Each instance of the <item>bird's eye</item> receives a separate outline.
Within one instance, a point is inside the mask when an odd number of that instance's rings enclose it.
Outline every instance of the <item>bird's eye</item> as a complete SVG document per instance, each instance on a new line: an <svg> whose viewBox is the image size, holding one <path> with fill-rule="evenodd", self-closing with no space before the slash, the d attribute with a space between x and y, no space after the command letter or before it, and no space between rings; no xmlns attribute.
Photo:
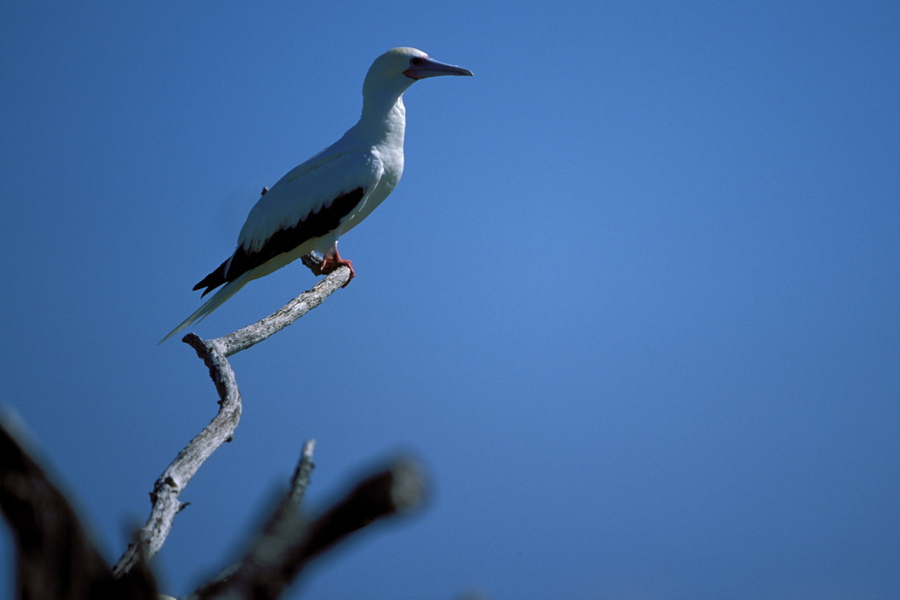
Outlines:
<svg viewBox="0 0 900 600"><path fill-rule="evenodd" d="M414 57L410 59L410 65L413 66L419 66L423 64L425 60L421 57Z"/></svg>

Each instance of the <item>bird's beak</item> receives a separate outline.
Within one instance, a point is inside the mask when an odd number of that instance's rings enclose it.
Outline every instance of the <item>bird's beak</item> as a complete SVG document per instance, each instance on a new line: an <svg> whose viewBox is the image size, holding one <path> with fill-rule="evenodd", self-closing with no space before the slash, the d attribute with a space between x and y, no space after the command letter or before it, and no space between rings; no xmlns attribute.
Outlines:
<svg viewBox="0 0 900 600"><path fill-rule="evenodd" d="M419 64L412 65L402 73L412 79L417 80L429 77L450 75L465 76L474 76L470 70L460 67L440 62L424 56Z"/></svg>

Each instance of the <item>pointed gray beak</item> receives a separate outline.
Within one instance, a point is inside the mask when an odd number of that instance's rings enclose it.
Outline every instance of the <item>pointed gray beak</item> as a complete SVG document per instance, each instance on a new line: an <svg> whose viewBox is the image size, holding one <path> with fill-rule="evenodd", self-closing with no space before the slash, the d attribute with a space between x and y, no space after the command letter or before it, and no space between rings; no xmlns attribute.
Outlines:
<svg viewBox="0 0 900 600"><path fill-rule="evenodd" d="M413 59L413 63L403 73L412 79L417 80L430 77L450 75L465 76L474 76L470 70L460 67L440 62L426 57Z"/></svg>

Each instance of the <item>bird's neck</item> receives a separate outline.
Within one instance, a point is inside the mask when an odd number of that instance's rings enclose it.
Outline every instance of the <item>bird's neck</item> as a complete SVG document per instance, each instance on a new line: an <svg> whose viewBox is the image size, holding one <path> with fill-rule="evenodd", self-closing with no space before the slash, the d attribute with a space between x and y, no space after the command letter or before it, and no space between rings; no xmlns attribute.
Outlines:
<svg viewBox="0 0 900 600"><path fill-rule="evenodd" d="M361 117L356 127L358 134L374 144L386 144L402 148L405 131L405 107L402 100L402 91L397 94L384 94L365 98Z"/></svg>

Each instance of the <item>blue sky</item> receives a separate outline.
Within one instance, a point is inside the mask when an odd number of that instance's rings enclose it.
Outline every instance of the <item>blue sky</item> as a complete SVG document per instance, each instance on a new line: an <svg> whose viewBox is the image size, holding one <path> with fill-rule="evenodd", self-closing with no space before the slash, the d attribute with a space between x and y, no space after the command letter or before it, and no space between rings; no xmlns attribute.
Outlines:
<svg viewBox="0 0 900 600"><path fill-rule="evenodd" d="M204 368L186 345L156 342L200 304L191 286L228 256L259 189L336 139L359 118L361 81L372 59L392 46L411 45L475 72L476 77L425 80L407 91L406 173L392 197L340 244L358 272L354 282L288 330L233 359L245 404L236 437L204 466L181 497L188 502L155 565L167 593L185 594L234 556L273 491L289 478L305 438L319 440L309 504L321 507L366 468L402 451L420 457L434 484L426 511L372 530L319 565L295 592L295 598L451 598L473 590L493 598L888 598L900 589L900 41L900 4L893 2L578 2L563 7L464 1L441 7L426 3L16 3L0 8L0 183L5 203L0 242L7 265L0 303L5 319L1 402L18 412L113 562L148 513L151 484L180 448L215 414L215 395ZM316 281L305 268L292 266L251 285L195 329L204 338L223 334L274 311ZM8 574L9 546L4 539L0 555Z"/></svg>

